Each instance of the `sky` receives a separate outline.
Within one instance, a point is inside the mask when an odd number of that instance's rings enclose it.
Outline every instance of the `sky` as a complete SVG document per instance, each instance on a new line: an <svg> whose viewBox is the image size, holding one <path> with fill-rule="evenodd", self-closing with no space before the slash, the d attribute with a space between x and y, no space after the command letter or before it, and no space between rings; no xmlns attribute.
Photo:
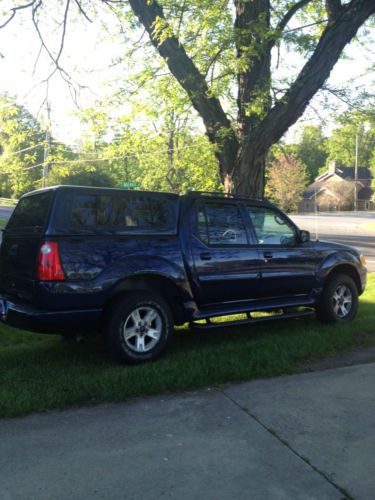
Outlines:
<svg viewBox="0 0 375 500"><path fill-rule="evenodd" d="M51 110L52 133L54 137L70 145L78 142L84 128L77 117L78 110L93 105L95 101L106 96L109 90L107 82L113 84L119 76L126 78L127 67L110 67L112 62L122 55L124 48L118 36L111 37L111 33L103 33L101 20L107 21L113 34L119 33L119 28L114 21L110 21L108 13L103 11L89 23L82 17L78 20L69 22L61 64L74 79L76 88L81 85L78 95L73 98L68 86L59 73L55 73L47 85L44 81L51 72L52 67L48 56L43 52L38 59L40 43L36 32L33 28L30 19L30 12L26 11L18 15L4 28L0 30L0 94L6 93L16 98L18 103L26 106L31 113L43 120L46 116L46 98L50 104ZM330 84L340 86L348 81L348 77L358 77L356 81L368 87L373 80L373 75L366 74L366 68L371 58L371 49L360 48L358 44L352 44L346 51L346 57L337 64L330 77ZM313 101L317 113L311 111L302 118L301 123L317 121L317 114L326 119L328 129L334 125L319 97ZM56 54L58 37L54 31L48 40L48 45ZM290 56L290 67L300 65L302 60L295 54ZM41 24L41 30L48 34L50 26ZM15 2L8 2L10 6Z"/></svg>

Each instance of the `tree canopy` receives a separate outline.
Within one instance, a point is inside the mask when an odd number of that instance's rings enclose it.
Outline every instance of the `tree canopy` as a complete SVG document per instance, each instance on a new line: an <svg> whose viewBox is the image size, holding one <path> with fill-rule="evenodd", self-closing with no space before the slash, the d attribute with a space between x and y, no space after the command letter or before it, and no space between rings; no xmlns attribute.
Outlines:
<svg viewBox="0 0 375 500"><path fill-rule="evenodd" d="M337 125L332 132L327 142L327 149L330 159L336 160L344 166L355 166L356 142L358 147L358 167L370 168L375 152L375 115L368 113L360 113L358 110L353 112L346 112L339 116L337 121Z"/></svg>
<svg viewBox="0 0 375 500"><path fill-rule="evenodd" d="M131 125L131 119L126 116L119 118L113 123L102 110L88 109L81 115L87 126L87 133L74 149L56 140L52 137L48 140L43 126L24 108L9 98L0 98L0 196L15 198L29 191L42 187L43 172L48 166L48 172L45 178L46 185L65 184L114 187L120 187L135 182L140 189L148 189L181 193L191 189L215 191L220 189L220 180L217 172L214 155L208 140L202 133L193 134L186 125L186 120L180 122L177 116L158 130L151 130L149 126L138 130ZM114 128L117 132L115 136L109 136Z"/></svg>
<svg viewBox="0 0 375 500"><path fill-rule="evenodd" d="M22 106L18 105L10 98L6 96L0 96L0 188L1 196L6 197L16 197L35 188L35 184L41 177L41 168L35 167L35 165L41 166L43 161L44 149L44 135L40 125L36 119Z"/></svg>
<svg viewBox="0 0 375 500"><path fill-rule="evenodd" d="M66 184L111 187L124 187L136 182L137 188L182 193L192 189L207 191L216 191L221 189L213 148L205 134L190 128L189 120L184 114L180 116L168 107L158 115L150 107L148 119L152 122L144 125L140 129L134 126L132 114L112 119L100 108L89 109L81 113L86 127L86 134L82 136L80 143L73 148L51 137L46 159L47 137L44 126L24 108L8 97L1 97L0 102L0 197L15 197L42 186L43 168L48 165L47 185ZM367 111L360 115L355 111L337 116L336 128L325 137L320 126L304 125L297 136L297 142L290 144L279 143L273 150L266 171L266 195L286 211L295 209L302 191L320 166L326 171L328 158L335 159L344 167L354 167L356 135L358 139L359 166L372 168L375 180L375 144L371 113ZM343 194L350 195L349 183L342 184ZM310 176L304 159L310 163Z"/></svg>
<svg viewBox="0 0 375 500"><path fill-rule="evenodd" d="M133 52L141 48L150 54L144 35L146 31L153 48L162 56L159 63L151 55L148 76L152 78L166 70L171 74L203 121L208 138L213 145L221 181L226 191L249 195L263 194L265 158L268 151L303 113L311 99L324 84L347 44L356 36L358 30L375 11L375 2L367 0L352 0L348 2L339 0L235 0L231 1L223 0L105 0L94 2L64 0L61 5L61 42L54 52L44 41L40 28L40 18L48 14L47 1L32 0L9 9L11 14L3 22L2 27L12 20L19 10L31 9L33 22L42 41L42 48L47 51L58 70L63 71L61 61L67 22L72 8L89 20L97 4L109 6L123 25L122 36L127 37ZM283 65L289 53L298 52L303 63L297 71ZM130 28L140 34L138 42L125 35ZM150 80L144 77L144 86Z"/></svg>

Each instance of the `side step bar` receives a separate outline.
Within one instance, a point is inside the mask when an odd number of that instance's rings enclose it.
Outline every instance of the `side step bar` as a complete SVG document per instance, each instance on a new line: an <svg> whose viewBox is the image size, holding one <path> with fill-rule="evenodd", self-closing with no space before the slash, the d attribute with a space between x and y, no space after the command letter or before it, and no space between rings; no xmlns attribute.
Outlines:
<svg viewBox="0 0 375 500"><path fill-rule="evenodd" d="M272 316L256 317L252 317L250 313L246 313L247 315L247 319L238 320L221 322L212 322L210 318L205 318L207 324L192 322L189 323L190 328L198 330L203 330L217 328L255 323L275 320L280 319L286 319L299 317L308 316L315 314L315 311L311 309L306 310L297 312L289 312Z"/></svg>

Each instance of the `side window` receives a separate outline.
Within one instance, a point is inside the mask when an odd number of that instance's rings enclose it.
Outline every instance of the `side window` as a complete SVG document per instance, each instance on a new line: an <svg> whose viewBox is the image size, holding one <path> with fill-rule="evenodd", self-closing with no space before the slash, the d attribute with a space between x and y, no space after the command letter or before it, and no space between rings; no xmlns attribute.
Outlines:
<svg viewBox="0 0 375 500"><path fill-rule="evenodd" d="M249 214L255 231L258 242L261 245L274 245L291 246L296 244L296 236L294 228L286 218L285 218L279 213L271 209L263 207L248 207Z"/></svg>
<svg viewBox="0 0 375 500"><path fill-rule="evenodd" d="M207 244L214 245L240 245L248 243L244 222L238 208L235 204L207 203L200 206L198 212L198 235L201 240Z"/></svg>
<svg viewBox="0 0 375 500"><path fill-rule="evenodd" d="M56 225L57 230L64 231L73 228L79 231L101 231L105 230L128 233L135 232L158 233L163 232L168 234L176 231L178 208L177 199L165 196L156 196L134 193L129 194L124 192L124 194L100 194L72 193L66 196L59 206Z"/></svg>

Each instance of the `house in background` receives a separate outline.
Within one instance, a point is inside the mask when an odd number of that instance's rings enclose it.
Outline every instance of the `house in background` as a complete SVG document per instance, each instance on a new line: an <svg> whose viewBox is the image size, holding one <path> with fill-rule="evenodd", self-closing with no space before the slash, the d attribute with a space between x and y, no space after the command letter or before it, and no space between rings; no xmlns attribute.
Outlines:
<svg viewBox="0 0 375 500"><path fill-rule="evenodd" d="M301 196L302 200L299 204L299 212L312 212L316 210L322 211L353 210L355 197L357 201L357 210L370 210L375 209L375 203L373 200L374 193L371 187L372 178L371 171L366 168L358 168L358 173L357 182L354 181L355 175L355 171L354 167L341 167L335 160L331 160L328 165L328 170L317 177L313 183L308 186Z"/></svg>

